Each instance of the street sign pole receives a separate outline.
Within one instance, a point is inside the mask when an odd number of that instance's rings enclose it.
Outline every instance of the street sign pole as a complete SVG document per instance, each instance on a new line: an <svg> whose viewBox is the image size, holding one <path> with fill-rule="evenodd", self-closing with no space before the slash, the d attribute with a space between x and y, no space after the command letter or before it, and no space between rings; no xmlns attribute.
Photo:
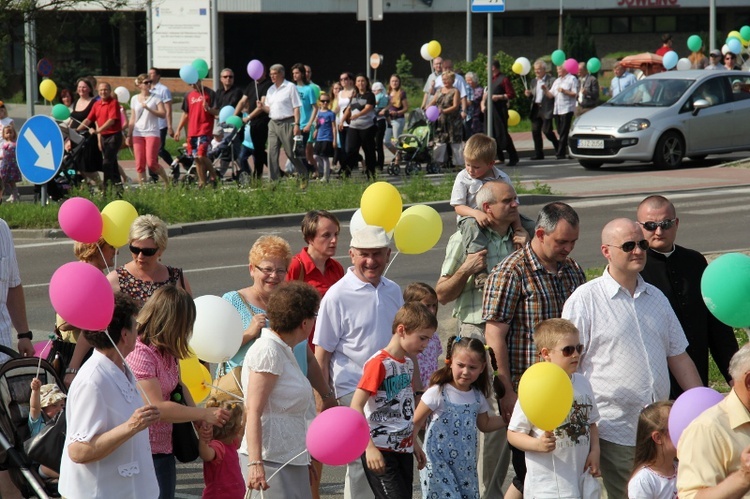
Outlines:
<svg viewBox="0 0 750 499"><path fill-rule="evenodd" d="M486 119L486 132L488 136L493 136L492 124L493 112L493 108L494 104L492 100L492 55L493 23L493 15L490 11L487 15L487 88Z"/></svg>
<svg viewBox="0 0 750 499"><path fill-rule="evenodd" d="M372 8L372 0L367 0L366 11L366 53L368 60L366 66L368 79L372 79L372 74L371 69L369 63L369 57L371 53L371 30Z"/></svg>

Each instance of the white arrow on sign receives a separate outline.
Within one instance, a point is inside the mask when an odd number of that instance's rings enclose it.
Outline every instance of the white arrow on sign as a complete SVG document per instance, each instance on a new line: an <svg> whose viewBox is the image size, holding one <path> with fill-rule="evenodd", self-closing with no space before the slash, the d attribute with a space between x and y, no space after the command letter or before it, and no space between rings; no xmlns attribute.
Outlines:
<svg viewBox="0 0 750 499"><path fill-rule="evenodd" d="M27 128L24 132L24 137L29 143L38 156L34 166L50 170L56 170L57 168L55 164L54 159L51 142L50 142L44 147L30 128Z"/></svg>

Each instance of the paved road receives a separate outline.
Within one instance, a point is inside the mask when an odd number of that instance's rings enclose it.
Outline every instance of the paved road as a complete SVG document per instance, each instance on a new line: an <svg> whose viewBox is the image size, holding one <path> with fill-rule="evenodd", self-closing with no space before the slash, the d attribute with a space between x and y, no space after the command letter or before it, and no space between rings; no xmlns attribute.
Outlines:
<svg viewBox="0 0 750 499"><path fill-rule="evenodd" d="M296 222L290 226L281 226L264 229L238 229L199 233L171 238L164 262L183 267L196 295L221 294L248 284L247 253L253 241L261 235L272 233L285 237L297 250L303 243ZM677 205L680 219L680 243L706 253L748 248L747 229L750 224L750 208L746 203L750 190L747 186L669 194ZM30 324L39 339L52 328L54 317L47 295L47 283L54 270L62 264L72 260L72 244L68 241L52 241L17 237L15 241L25 289ZM608 220L618 217L632 217L643 193L612 197L596 197L569 200L582 219L582 233L573 255L584 268L603 265L604 261L599 251L599 231ZM454 218L451 213L443 213L445 231L438 244L429 252L416 256L398 255L387 275L402 285L418 280L434 284L437 279L447 240L453 230ZM181 465L178 480L178 497L188 498L199 497L202 489L202 469L200 464ZM343 468L326 471L323 482L325 498L339 498L342 492ZM450 306L445 306L439 311L440 329L444 341L456 325L450 317ZM539 211L540 203L521 206L524 213L533 216ZM344 254L349 239L348 228L345 224L339 253ZM648 176L636 182L643 183L643 192L648 190ZM119 264L130 256L121 251ZM339 259L346 266L349 259L342 255ZM631 178L621 174L622 179Z"/></svg>

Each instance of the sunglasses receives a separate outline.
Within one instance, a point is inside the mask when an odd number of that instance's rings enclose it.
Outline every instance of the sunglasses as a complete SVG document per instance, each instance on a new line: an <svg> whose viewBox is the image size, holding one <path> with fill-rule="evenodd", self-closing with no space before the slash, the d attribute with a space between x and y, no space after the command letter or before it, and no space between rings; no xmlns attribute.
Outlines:
<svg viewBox="0 0 750 499"><path fill-rule="evenodd" d="M562 348L560 350L564 357L568 357L572 356L574 352L582 353L584 347L581 343L577 345L569 345Z"/></svg>
<svg viewBox="0 0 750 499"><path fill-rule="evenodd" d="M153 256L158 252L159 248L143 248L137 247L131 244L129 247L130 252L136 255L143 253L143 255L148 257Z"/></svg>
<svg viewBox="0 0 750 499"><path fill-rule="evenodd" d="M646 251L649 247L649 242L644 239L638 242L634 241L630 241L626 242L619 246L607 244L606 246L619 248L624 252L629 253L634 251L637 245L641 250Z"/></svg>
<svg viewBox="0 0 750 499"><path fill-rule="evenodd" d="M668 230L672 228L676 223L676 219L669 219L658 222L651 221L643 222L637 222L646 230L650 232L654 232L658 228L662 228L662 230Z"/></svg>
<svg viewBox="0 0 750 499"><path fill-rule="evenodd" d="M326 100L322 99L319 101L322 103L328 103L331 101L326 99L324 99Z"/></svg>

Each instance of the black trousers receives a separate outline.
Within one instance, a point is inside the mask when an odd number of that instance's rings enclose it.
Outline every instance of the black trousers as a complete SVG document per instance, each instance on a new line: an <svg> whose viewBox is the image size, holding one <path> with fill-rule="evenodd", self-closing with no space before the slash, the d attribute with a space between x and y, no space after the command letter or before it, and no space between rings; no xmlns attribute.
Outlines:
<svg viewBox="0 0 750 499"><path fill-rule="evenodd" d="M540 105L536 104L532 106L530 118L532 127L531 130L534 144L535 156L539 158L544 157L542 134L553 144L553 148L557 151L558 147L558 140L553 130L552 119L546 119L542 117Z"/></svg>
<svg viewBox="0 0 750 499"><path fill-rule="evenodd" d="M383 474L377 474L368 468L365 454L361 458L366 477L376 499L411 499L413 495L412 483L413 479L413 453L408 453L381 451L385 462L385 470Z"/></svg>
<svg viewBox="0 0 750 499"><path fill-rule="evenodd" d="M568 137L574 114L574 112L570 112L562 115L555 115L556 124L559 137L559 143L556 152L557 157L559 158L567 156L568 146Z"/></svg>
<svg viewBox="0 0 750 499"><path fill-rule="evenodd" d="M101 136L102 154L103 159L102 166L105 185L116 185L121 183L121 179L119 173L119 166L117 156L122 144L123 136L119 131L115 133Z"/></svg>
<svg viewBox="0 0 750 499"><path fill-rule="evenodd" d="M170 153L165 149L167 136L168 128L160 128L160 147L158 152L158 156L167 163L167 165L171 166L173 159Z"/></svg>
<svg viewBox="0 0 750 499"><path fill-rule="evenodd" d="M254 167L254 176L259 179L262 177L264 167L267 166L268 161L266 148L268 137L268 120L256 120L251 122L250 132L254 147L253 153Z"/></svg>
<svg viewBox="0 0 750 499"><path fill-rule="evenodd" d="M368 178L375 178L375 172L376 163L375 154L375 144L376 128L374 125L364 129L355 129L349 128L346 135L347 174L351 172L352 164L352 158L356 166L357 155L360 148L364 151L366 171Z"/></svg>
<svg viewBox="0 0 750 499"><path fill-rule="evenodd" d="M386 130L387 126L385 118L380 120L376 120L375 124L376 124L375 146L376 162L377 168L382 171L384 166L384 137Z"/></svg>

